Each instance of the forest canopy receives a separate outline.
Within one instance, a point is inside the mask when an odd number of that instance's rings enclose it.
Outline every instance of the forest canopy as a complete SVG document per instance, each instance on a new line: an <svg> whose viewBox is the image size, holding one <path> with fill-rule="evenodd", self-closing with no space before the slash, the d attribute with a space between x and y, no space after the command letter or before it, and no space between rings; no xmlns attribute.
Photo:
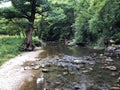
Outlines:
<svg viewBox="0 0 120 90"><path fill-rule="evenodd" d="M32 40L32 36L38 36L40 40L41 39L45 41L55 41L68 40L72 40L74 44L78 42L88 44L93 43L97 43L101 42L102 39L109 39L107 40L114 39L119 39L120 37L120 1L118 0L0 0L0 2L8 1L12 1L12 6L8 7L0 8L0 34L5 35L22 35L25 37L25 41L23 43L22 47L27 50L31 50L33 49Z"/></svg>

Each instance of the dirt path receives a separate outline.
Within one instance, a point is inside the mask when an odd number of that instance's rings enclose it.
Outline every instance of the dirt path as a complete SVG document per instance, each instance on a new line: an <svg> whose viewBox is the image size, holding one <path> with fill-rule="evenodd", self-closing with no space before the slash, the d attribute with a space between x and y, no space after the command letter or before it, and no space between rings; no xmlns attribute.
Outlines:
<svg viewBox="0 0 120 90"><path fill-rule="evenodd" d="M11 59L0 67L0 90L21 90L21 88L22 84L23 86L23 81L29 82L33 80L34 76L29 69L28 71L24 70L25 69L21 66L27 61L35 61L37 60L37 56L41 53L39 52L42 52L42 50L35 50L37 51L27 52L23 53L19 55L14 58ZM23 90L32 90L30 89L22 89ZM29 88L33 86L31 85L30 85Z"/></svg>

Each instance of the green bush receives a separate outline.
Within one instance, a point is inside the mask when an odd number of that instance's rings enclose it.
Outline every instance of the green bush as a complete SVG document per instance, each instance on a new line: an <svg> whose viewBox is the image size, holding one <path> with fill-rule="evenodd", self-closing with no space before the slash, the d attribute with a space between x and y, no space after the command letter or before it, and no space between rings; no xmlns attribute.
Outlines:
<svg viewBox="0 0 120 90"><path fill-rule="evenodd" d="M23 42L23 39L17 36L0 36L0 65L7 60L15 56L20 53L19 48L20 47L22 42Z"/></svg>

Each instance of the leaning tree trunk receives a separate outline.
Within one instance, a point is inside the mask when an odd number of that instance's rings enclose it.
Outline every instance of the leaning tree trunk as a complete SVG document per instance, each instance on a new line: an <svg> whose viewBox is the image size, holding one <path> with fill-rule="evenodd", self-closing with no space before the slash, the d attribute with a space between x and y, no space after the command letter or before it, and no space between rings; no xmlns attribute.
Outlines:
<svg viewBox="0 0 120 90"><path fill-rule="evenodd" d="M21 48L22 51L30 51L34 50L34 46L32 42L32 36L33 28L33 24L29 23L28 26L28 28L26 32L26 37Z"/></svg>
<svg viewBox="0 0 120 90"><path fill-rule="evenodd" d="M22 47L22 50L28 51L32 51L34 48L34 46L32 42L32 35L34 23L36 10L36 0L33 0L29 3L31 3L31 14L29 18L28 19L29 22L27 31L26 32L26 37Z"/></svg>

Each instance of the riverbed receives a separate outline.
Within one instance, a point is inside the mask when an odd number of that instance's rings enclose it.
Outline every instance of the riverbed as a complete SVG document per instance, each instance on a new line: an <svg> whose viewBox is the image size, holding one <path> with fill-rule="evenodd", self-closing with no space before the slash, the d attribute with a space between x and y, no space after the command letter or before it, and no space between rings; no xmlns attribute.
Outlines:
<svg viewBox="0 0 120 90"><path fill-rule="evenodd" d="M47 46L43 46L38 50L33 52L21 54L7 62L1 67L0 74L0 90L120 90L120 57L113 57L105 56L104 54L104 50L91 49L86 47L72 46L68 46L63 43L58 43L54 42L56 43L49 43L45 45Z"/></svg>
<svg viewBox="0 0 120 90"><path fill-rule="evenodd" d="M120 90L120 61L119 57L115 58L104 56L104 51L102 50L96 50L85 47L71 46L66 46L65 44L57 43L49 43L45 46L41 48L45 51L39 55L39 59L41 59L35 63L33 63L25 65L26 70L30 70L29 69L33 70L34 73L37 73L37 77L35 81L36 81L37 85L36 84L37 90ZM42 61L42 65L41 63Z"/></svg>

